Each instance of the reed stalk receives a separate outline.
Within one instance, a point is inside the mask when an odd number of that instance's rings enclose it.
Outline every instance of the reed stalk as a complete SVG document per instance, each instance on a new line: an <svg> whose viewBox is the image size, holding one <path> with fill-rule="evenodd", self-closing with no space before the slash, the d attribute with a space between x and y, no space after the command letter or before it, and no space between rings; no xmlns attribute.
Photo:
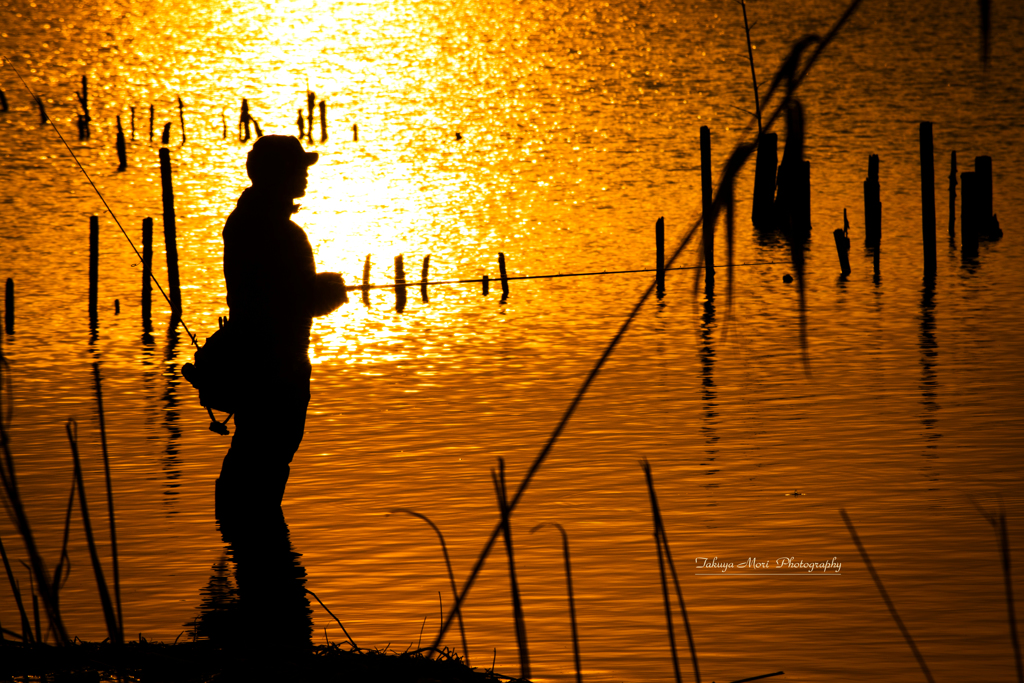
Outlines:
<svg viewBox="0 0 1024 683"><path fill-rule="evenodd" d="M927 681L934 683L932 675L908 630L899 616L893 603L889 596L862 543L850 518L844 509L840 509L840 513L856 546L870 573L892 617L915 657Z"/></svg>
<svg viewBox="0 0 1024 683"><path fill-rule="evenodd" d="M8 417L0 416L0 478L0 485L4 490L6 508L18 531L27 552L34 581L39 587L38 593L43 602L43 606L55 636L56 645L68 644L69 639L61 618L56 598L56 588L52 585L44 562L35 542L34 536L21 498L16 476L13 456L11 452L5 422ZM9 393L10 381L9 377L0 377L0 405L4 393ZM0 371L7 367L6 359L0 356ZM15 596L21 595L15 586ZM10 578L9 565L5 559Z"/></svg>
<svg viewBox="0 0 1024 683"><path fill-rule="evenodd" d="M58 563L54 571L54 575L52 584L54 587L54 601L59 611L59 591L70 572L70 558L68 554L68 549L75 491L75 482L73 477L66 511L62 545Z"/></svg>
<svg viewBox="0 0 1024 683"><path fill-rule="evenodd" d="M35 641L38 643L44 643L43 639L40 616L38 596L36 592L31 570L28 564L23 561L20 561L28 573L30 582L30 595L32 596L33 618L35 629Z"/></svg>
<svg viewBox="0 0 1024 683"><path fill-rule="evenodd" d="M745 0L738 0L742 10L748 50L748 56L751 70L758 128L758 137L760 138L762 131L761 108L758 93L758 88L750 35L750 28L746 11Z"/></svg>
<svg viewBox="0 0 1024 683"><path fill-rule="evenodd" d="M522 603L515 568L515 564L510 522L510 511L507 494L504 459L499 457L499 472L491 471L501 515L501 525L507 553L516 633L521 669L520 677L524 679L530 679L530 669L528 647Z"/></svg>
<svg viewBox="0 0 1024 683"><path fill-rule="evenodd" d="M121 599L118 553L113 495L106 433L100 373L99 362L93 362L93 371L97 403L97 409L99 421L104 468L111 544L113 585L117 622L121 640L123 643L123 617Z"/></svg>
<svg viewBox="0 0 1024 683"><path fill-rule="evenodd" d="M747 678L731 682L732 683L749 683L753 681L760 680L781 675L785 675L783 671L776 672Z"/></svg>
<svg viewBox="0 0 1024 683"><path fill-rule="evenodd" d="M114 610L98 553L90 519L77 443L77 423L70 418L66 424L66 431L73 457L75 478L76 480L83 524L97 588L110 641L115 644L123 644L123 637Z"/></svg>
<svg viewBox="0 0 1024 683"><path fill-rule="evenodd" d="M1013 595L1010 553L1005 512L1001 512L999 519L1000 548L1001 552L1008 613L1008 618L1015 657L1017 679L1019 683L1024 682L1024 670L1017 630Z"/></svg>
<svg viewBox="0 0 1024 683"><path fill-rule="evenodd" d="M676 683L681 683L682 680L674 631L670 594L668 588L663 550L660 534L655 524L655 538L657 550L658 563L666 620L667 630L675 678Z"/></svg>
<svg viewBox="0 0 1024 683"><path fill-rule="evenodd" d="M325 604L320 599L314 592L307 588L305 588L306 593L312 595L317 601L339 625L354 650L360 650L360 649L354 640L347 631L343 624Z"/></svg>
<svg viewBox="0 0 1024 683"><path fill-rule="evenodd" d="M21 638L22 642L29 643L33 642L31 627L25 607L22 598L19 584L14 576L6 551L1 538L0 541L0 553L5 569L20 616L22 631L21 636L5 629L5 632Z"/></svg>
<svg viewBox="0 0 1024 683"><path fill-rule="evenodd" d="M550 524L558 529L561 534L563 545L563 551L567 584L567 588L573 643L577 683L583 683L579 640L574 597L569 547L567 534L562 526L556 522L538 524L529 532L532 534L547 524Z"/></svg>
<svg viewBox="0 0 1024 683"><path fill-rule="evenodd" d="M700 683L700 677L698 661L694 639L681 589L664 526L653 482L653 478L649 462L645 459L640 462L647 482L655 525L655 531L656 539L659 543L659 564L661 560L661 551L663 546L666 564L670 568L687 635L694 670L695 680ZM667 595L664 572L662 571L663 587ZM666 603L669 615L671 621L670 605Z"/></svg>
<svg viewBox="0 0 1024 683"><path fill-rule="evenodd" d="M1024 669L1018 637L1013 594L1011 564L1005 511L1001 509L999 514L988 513L972 498L968 499L979 513L992 527L997 534L1000 546L1001 562L1003 570L1011 641L1014 649L1017 679L1019 683L1024 683Z"/></svg>
<svg viewBox="0 0 1024 683"><path fill-rule="evenodd" d="M408 509L401 508L390 511L395 514L400 513L409 514L427 523L435 532L439 540L442 550L454 598L457 602L459 596L452 566L444 537L437 525L425 515ZM463 657L467 665L470 666L468 651L468 647L461 610L456 610L463 647ZM441 617L443 621L443 610L442 610Z"/></svg>

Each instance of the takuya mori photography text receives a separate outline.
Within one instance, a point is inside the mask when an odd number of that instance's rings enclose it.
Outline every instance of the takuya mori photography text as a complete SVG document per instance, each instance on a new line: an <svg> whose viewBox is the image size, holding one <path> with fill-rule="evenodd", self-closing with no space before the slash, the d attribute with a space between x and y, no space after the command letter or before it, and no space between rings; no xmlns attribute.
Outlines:
<svg viewBox="0 0 1024 683"><path fill-rule="evenodd" d="M806 561L793 556L782 556L773 560L750 557L738 562L699 556L695 560L695 576L720 575L766 575L827 574L840 575L842 564L836 557L823 561Z"/></svg>

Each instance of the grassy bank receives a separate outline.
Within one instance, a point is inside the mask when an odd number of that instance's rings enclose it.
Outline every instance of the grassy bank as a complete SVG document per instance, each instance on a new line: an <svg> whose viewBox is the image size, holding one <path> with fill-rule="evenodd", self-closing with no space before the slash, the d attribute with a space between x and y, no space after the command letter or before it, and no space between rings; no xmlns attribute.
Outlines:
<svg viewBox="0 0 1024 683"><path fill-rule="evenodd" d="M141 640L121 644L79 642L61 647L15 644L8 640L0 645L0 680L63 682L136 681L151 683L223 683L239 681L309 682L384 683L478 683L517 680L491 672L468 667L461 658L453 654L430 659L419 653L399 653L345 650L337 645L317 646L304 653L275 652L272 643L257 642L240 651L229 651L205 641L169 644Z"/></svg>

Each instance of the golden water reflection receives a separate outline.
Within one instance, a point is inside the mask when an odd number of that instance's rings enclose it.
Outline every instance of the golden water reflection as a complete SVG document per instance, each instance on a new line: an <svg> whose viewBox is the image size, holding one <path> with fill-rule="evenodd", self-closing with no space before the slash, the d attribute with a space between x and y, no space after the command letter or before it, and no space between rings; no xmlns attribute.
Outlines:
<svg viewBox="0 0 1024 683"><path fill-rule="evenodd" d="M1021 72L1021 7L1005 2L990 72L974 63L973 4L932 5L908 2L866 4L804 88L815 230L808 259L811 377L801 367L796 331L796 290L782 282L789 258L778 243L749 234L750 174L739 179L737 260L774 263L738 271L734 302L693 298L689 272L670 274L666 299L642 311L541 472L515 522L536 672L555 680L572 680L560 559L548 540L523 533L537 522L562 521L573 545L587 680L670 680L646 498L636 458L651 457L677 554L799 553L855 560L835 509L846 506L862 528L932 662L948 676L1002 678L1009 673L998 572L989 571L994 550L963 491L990 502L1004 492L1012 520L1018 518L1021 352L1020 232L1012 229L965 270L956 253L942 254L934 299L921 303L916 120L936 121L936 159L989 152L997 161L996 202L1005 227L1022 224L1024 150L1016 137L1020 93L998 86ZM749 76L738 12L712 3L534 2L223 3L187 1L113 5L11 2L18 11L2 39L66 133L73 128L76 79L87 72L95 92L93 141L71 143L134 238L142 217L161 215L155 152L148 142L148 103L155 102L157 131L171 121L186 320L203 339L225 312L220 230L243 187L246 147L232 138L242 96L266 133L294 133L307 86L327 102L330 128L299 213L322 267L357 285L368 253L373 284L389 283L398 253L412 281L429 253L432 279L496 276L499 250L515 275L651 267L653 222L665 215L671 242L693 221L699 202L697 126L710 124L717 168L749 122ZM506 305L472 285L434 287L424 305L414 284L399 315L392 290L374 290L315 323L313 404L286 501L286 514L314 590L374 645L414 643L446 580L435 549L386 512L404 506L430 515L447 533L458 577L464 576L496 518L488 472L500 454L517 481L647 282L645 275L516 282ZM3 78L15 112L0 119L0 275L18 281L21 324L4 348L16 369L15 439L39 528L60 528L67 450L55 423L89 409L89 362L102 358L123 545L129 631L170 641L193 615L198 591L223 549L212 520L212 487L226 446L176 373L192 352L163 334L167 310L158 304L153 345L140 345L137 268L108 216L101 215L101 324L97 341L86 347L84 225L103 209L58 145L41 133L31 105ZM782 669L803 680L907 678L915 671L862 566L836 591L805 583L686 583L701 654L717 681ZM839 288L829 234L847 206L856 231L866 155L882 153L886 223L881 282L871 282L871 256L853 248L854 275ZM496 558L466 607L474 662L515 670L505 576ZM833 3L788 1L756 5L759 70L765 76L800 33L825 30L837 10ZM88 577L73 576L66 604L78 635L97 638ZM130 169L118 175L110 143L114 116L136 106L138 139L129 145ZM188 143L178 146L177 95L185 102ZM95 419L82 417L83 436L95 436ZM316 611L315 632L336 625ZM2 622L16 623L4 599ZM103 485L93 468L90 491Z"/></svg>

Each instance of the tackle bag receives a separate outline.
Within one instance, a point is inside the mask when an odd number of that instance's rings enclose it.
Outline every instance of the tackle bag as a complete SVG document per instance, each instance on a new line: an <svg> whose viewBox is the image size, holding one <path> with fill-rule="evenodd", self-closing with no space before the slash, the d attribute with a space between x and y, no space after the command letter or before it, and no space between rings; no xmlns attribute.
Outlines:
<svg viewBox="0 0 1024 683"><path fill-rule="evenodd" d="M210 430L222 435L228 435L227 423L236 411L245 392L244 383L246 376L241 344L237 338L237 330L224 318L219 318L220 328L195 352L194 363L184 363L180 374L198 390L200 404L207 409L211 419ZM228 417L219 422L213 415L213 410L228 413Z"/></svg>

